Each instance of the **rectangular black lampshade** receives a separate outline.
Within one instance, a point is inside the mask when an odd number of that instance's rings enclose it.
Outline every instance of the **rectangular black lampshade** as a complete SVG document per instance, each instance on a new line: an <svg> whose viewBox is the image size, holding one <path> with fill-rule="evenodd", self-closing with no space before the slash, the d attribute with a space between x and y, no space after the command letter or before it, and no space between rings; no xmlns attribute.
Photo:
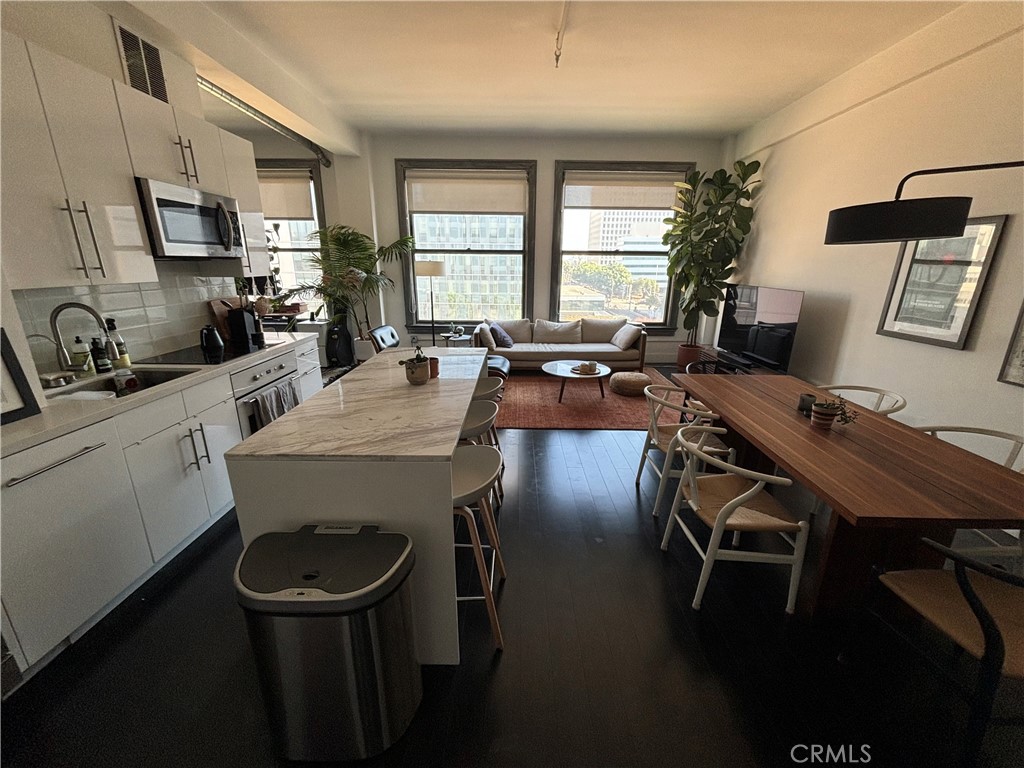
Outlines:
<svg viewBox="0 0 1024 768"><path fill-rule="evenodd" d="M972 197L935 197L897 200L853 206L832 210L829 215L824 244L863 244L962 236L965 228L970 209Z"/></svg>

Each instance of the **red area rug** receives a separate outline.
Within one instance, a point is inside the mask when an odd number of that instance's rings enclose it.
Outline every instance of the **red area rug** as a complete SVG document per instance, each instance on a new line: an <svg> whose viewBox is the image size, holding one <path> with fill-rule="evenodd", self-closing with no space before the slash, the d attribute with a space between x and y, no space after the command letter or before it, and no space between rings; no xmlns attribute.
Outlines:
<svg viewBox="0 0 1024 768"><path fill-rule="evenodd" d="M597 381L586 380L567 380L562 403L557 402L561 379L544 373L522 373L514 372L508 380L496 423L497 428L524 429L569 429L646 430L649 418L646 397L628 397L611 392L607 377L604 381L605 396L602 400ZM658 385L672 385L669 381L656 370L649 367L643 371ZM673 413L664 420L669 424L677 414Z"/></svg>

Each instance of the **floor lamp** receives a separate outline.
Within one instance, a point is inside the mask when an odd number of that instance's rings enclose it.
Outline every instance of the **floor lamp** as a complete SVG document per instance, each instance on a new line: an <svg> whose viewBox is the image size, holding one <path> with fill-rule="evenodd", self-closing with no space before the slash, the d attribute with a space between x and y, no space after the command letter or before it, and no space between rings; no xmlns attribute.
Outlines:
<svg viewBox="0 0 1024 768"><path fill-rule="evenodd" d="M442 277L446 275L445 263L442 261L417 261L415 264L415 273L417 277L428 277L430 281L431 326L432 342L432 346L436 346L435 324L433 290L433 284L432 282L434 277Z"/></svg>

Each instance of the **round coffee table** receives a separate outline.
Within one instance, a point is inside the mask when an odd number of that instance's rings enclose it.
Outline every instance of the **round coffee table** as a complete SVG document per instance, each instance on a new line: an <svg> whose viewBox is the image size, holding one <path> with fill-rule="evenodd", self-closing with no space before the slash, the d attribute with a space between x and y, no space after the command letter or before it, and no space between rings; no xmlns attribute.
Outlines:
<svg viewBox="0 0 1024 768"><path fill-rule="evenodd" d="M605 398L603 379L611 374L611 368L598 362L597 367L597 372L593 374L583 374L573 371L572 368L579 365L584 361L576 360L557 360L542 364L542 371L562 379L558 402L562 402L566 381L570 379L597 379L602 397Z"/></svg>

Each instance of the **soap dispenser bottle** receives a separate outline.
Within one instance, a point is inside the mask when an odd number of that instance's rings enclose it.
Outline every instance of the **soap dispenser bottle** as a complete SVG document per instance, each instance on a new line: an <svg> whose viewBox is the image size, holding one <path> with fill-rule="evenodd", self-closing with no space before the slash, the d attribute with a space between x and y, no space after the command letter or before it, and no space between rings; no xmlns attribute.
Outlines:
<svg viewBox="0 0 1024 768"><path fill-rule="evenodd" d="M94 337L92 339L91 352L97 374L111 373L112 369L112 364L108 357L104 346L100 338Z"/></svg>
<svg viewBox="0 0 1024 768"><path fill-rule="evenodd" d="M96 372L89 346L82 340L80 336L76 336L73 344L71 348L71 360L76 379L82 379L95 376Z"/></svg>
<svg viewBox="0 0 1024 768"><path fill-rule="evenodd" d="M112 361L113 368L120 369L126 369L130 368L131 363L127 349L126 343L122 336L118 333L116 326L116 322L114 318L106 318L105 322L108 331L108 335L114 343L118 353L119 357Z"/></svg>

